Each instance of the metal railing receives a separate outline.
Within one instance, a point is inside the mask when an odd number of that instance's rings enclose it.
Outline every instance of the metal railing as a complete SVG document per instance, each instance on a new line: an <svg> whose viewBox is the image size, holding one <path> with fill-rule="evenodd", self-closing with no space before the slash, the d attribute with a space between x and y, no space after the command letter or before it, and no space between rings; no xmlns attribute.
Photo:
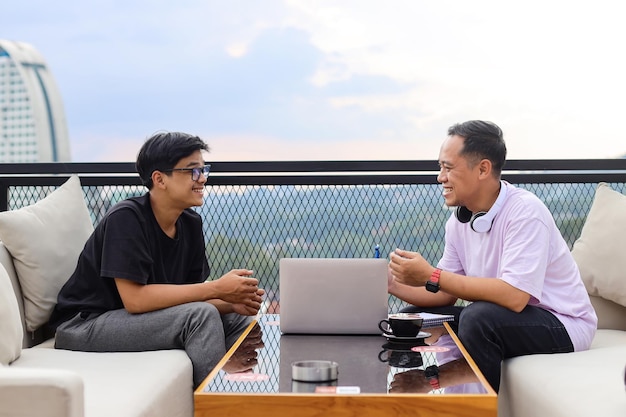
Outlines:
<svg viewBox="0 0 626 417"><path fill-rule="evenodd" d="M439 165L434 161L408 161L298 161L276 162L213 162L204 205L196 209L203 216L208 258L212 268L211 278L216 278L233 268L252 268L268 293L268 306L278 301L278 260L282 257L372 257L375 244L379 245L383 256L397 247L420 251L429 262L435 263L443 251L443 227L450 214L441 197L441 189L436 180ZM502 178L534 193L549 207L562 234L571 247L578 236L592 202L597 182L608 182L614 190L624 193L626 189L626 159L601 160L508 160ZM124 198L146 192L135 172L134 163L34 163L30 164L0 164L0 210L14 210L36 202L60 185L72 174L79 175L94 224L98 222L110 207ZM392 297L390 309L395 310L402 304Z"/></svg>

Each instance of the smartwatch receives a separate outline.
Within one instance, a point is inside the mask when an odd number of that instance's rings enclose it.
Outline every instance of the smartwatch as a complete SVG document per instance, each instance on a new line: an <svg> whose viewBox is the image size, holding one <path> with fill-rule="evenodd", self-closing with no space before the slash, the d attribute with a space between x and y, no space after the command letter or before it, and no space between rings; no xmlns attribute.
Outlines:
<svg viewBox="0 0 626 417"><path fill-rule="evenodd" d="M442 270L438 268L435 268L429 279L426 283L425 287L427 291L435 293L439 291L440 287L439 283L440 277Z"/></svg>
<svg viewBox="0 0 626 417"><path fill-rule="evenodd" d="M432 365L425 368L424 373L426 379L427 379L433 390L436 389L440 389L439 374L439 369L437 365Z"/></svg>

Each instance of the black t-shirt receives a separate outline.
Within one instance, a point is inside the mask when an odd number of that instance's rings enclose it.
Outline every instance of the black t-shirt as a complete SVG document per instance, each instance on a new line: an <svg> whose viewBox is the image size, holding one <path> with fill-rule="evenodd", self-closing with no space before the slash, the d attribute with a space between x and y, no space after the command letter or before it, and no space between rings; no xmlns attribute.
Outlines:
<svg viewBox="0 0 626 417"><path fill-rule="evenodd" d="M79 256L77 268L59 293L56 306L49 321L49 327L53 329L78 313L100 313L124 307L113 278L123 278L142 284L182 284L203 282L209 274L209 268L206 256L201 217L191 209L184 210L176 223L176 235L174 239L167 236L162 230L155 219L148 194L140 197L133 197L116 204L96 227Z"/></svg>

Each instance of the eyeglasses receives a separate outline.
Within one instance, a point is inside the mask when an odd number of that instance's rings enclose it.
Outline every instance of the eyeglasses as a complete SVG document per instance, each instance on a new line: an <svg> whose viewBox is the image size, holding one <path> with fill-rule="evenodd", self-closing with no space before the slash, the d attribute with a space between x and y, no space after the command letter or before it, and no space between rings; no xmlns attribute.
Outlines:
<svg viewBox="0 0 626 417"><path fill-rule="evenodd" d="M159 170L162 172L185 171L191 172L192 181L198 181L201 174L206 178L207 178L210 172L211 164L206 164L202 167L186 168L175 168L164 170Z"/></svg>

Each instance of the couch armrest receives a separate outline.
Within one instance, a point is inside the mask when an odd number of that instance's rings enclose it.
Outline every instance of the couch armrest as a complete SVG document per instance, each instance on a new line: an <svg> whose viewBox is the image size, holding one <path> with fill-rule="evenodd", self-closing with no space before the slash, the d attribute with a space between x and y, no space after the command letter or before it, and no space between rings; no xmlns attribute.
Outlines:
<svg viewBox="0 0 626 417"><path fill-rule="evenodd" d="M0 417L18 416L23 417L37 417L41 416L58 417L84 417L84 394L83 381L78 374L63 370L28 368L16 368L9 366L0 366Z"/></svg>

